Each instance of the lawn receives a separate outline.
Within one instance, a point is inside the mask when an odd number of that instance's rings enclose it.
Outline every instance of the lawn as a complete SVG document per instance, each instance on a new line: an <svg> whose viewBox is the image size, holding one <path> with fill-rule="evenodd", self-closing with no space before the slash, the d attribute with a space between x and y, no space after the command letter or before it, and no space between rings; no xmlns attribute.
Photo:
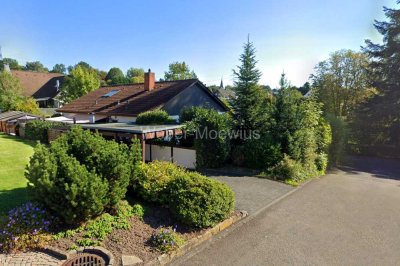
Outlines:
<svg viewBox="0 0 400 266"><path fill-rule="evenodd" d="M28 200L28 196L26 188L27 184L27 181L24 176L25 167L28 162L30 157L33 153L33 149L35 142L24 140L18 137L11 136L1 133L0 134L0 216L4 215L9 210Z"/></svg>

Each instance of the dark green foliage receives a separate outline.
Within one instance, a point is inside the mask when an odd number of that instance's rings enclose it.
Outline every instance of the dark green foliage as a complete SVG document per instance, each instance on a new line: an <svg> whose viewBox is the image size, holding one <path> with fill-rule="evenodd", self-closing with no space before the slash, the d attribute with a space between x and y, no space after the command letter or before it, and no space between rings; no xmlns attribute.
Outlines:
<svg viewBox="0 0 400 266"><path fill-rule="evenodd" d="M236 126L243 130L259 130L264 128L271 124L271 113L272 104L268 101L270 98L267 92L258 85L258 82L261 76L261 72L256 67L257 61L255 57L255 49L252 43L248 40L244 47L244 51L240 58L241 65L238 66L238 70L233 71L235 77L234 88L237 97L233 98L231 101L231 105L234 111L235 115Z"/></svg>
<svg viewBox="0 0 400 266"><path fill-rule="evenodd" d="M32 71L43 72L48 72L48 68L44 67L44 65L39 61L35 61L31 62L26 62L26 64L24 68L24 70Z"/></svg>
<svg viewBox="0 0 400 266"><path fill-rule="evenodd" d="M136 123L136 124L143 125L158 125L171 124L175 122L175 120L169 117L169 115L166 111L162 110L151 110L153 111L148 111L141 113L137 116Z"/></svg>
<svg viewBox="0 0 400 266"><path fill-rule="evenodd" d="M121 69L120 69L116 67L112 67L107 74L106 78L106 82L111 85L120 84L129 83Z"/></svg>
<svg viewBox="0 0 400 266"><path fill-rule="evenodd" d="M201 227L207 227L223 220L233 211L234 205L234 195L232 191L228 186L201 175L195 172L190 172L171 163L154 161L156 162L141 165L139 174L133 185L134 191L145 200L169 206L174 215L182 222L192 226Z"/></svg>
<svg viewBox="0 0 400 266"><path fill-rule="evenodd" d="M31 120L33 121L28 121L25 126L25 137L28 139L34 140L38 140L42 143L48 143L48 130L57 127L66 125L64 123L47 121L39 120Z"/></svg>
<svg viewBox="0 0 400 266"><path fill-rule="evenodd" d="M266 135L261 135L259 139L253 138L245 141L242 147L243 156L244 160L244 166L254 169L265 169L275 165L283 158L283 153L282 155L280 144L273 139L271 135L264 134Z"/></svg>
<svg viewBox="0 0 400 266"><path fill-rule="evenodd" d="M67 70L65 65L63 64L56 64L52 67L54 68L50 71L53 73L67 74L66 73Z"/></svg>
<svg viewBox="0 0 400 266"><path fill-rule="evenodd" d="M228 186L218 181L207 178L197 173L186 173L188 175L180 176L173 181L170 185L170 201L170 208L172 212L179 220L188 225L203 228L212 226L221 221L227 218L230 213L234 211L234 193Z"/></svg>
<svg viewBox="0 0 400 266"><path fill-rule="evenodd" d="M11 70L18 70L23 69L23 66L20 66L17 60L15 59L9 58L5 58L1 60L0 61L0 72L4 70L4 65L7 64L8 64Z"/></svg>
<svg viewBox="0 0 400 266"><path fill-rule="evenodd" d="M197 107L188 108L183 109L180 117L181 122L185 123L188 131L195 134L195 139L194 144L196 151L196 159L197 167L217 167L222 165L226 160L230 151L230 140L229 136L232 130L232 121L230 115L226 113L224 114L220 114L216 111L212 109L208 109Z"/></svg>
<svg viewBox="0 0 400 266"><path fill-rule="evenodd" d="M348 139L348 128L347 123L342 119L328 114L327 119L330 123L332 134L332 142L329 148L329 164L333 166L339 164L343 160L346 150L346 146Z"/></svg>
<svg viewBox="0 0 400 266"><path fill-rule="evenodd" d="M113 141L107 141L99 135L75 127L51 143L50 149L38 144L27 168L26 176L29 182L33 196L64 218L65 222L70 223L80 222L96 216L111 208L124 197L132 174L132 164L136 163L137 158L131 158L132 151L124 144L119 144ZM132 145L133 149L138 149L137 145Z"/></svg>
<svg viewBox="0 0 400 266"><path fill-rule="evenodd" d="M358 149L364 154L396 157L400 158L400 100L400 77L399 73L400 57L399 37L400 27L400 9L384 9L387 20L379 22L375 21L375 27L383 38L383 44L376 44L368 40L364 49L371 59L370 70L369 76L372 84L380 92L375 97L363 104L355 115L355 120L352 126L352 130L357 141Z"/></svg>
<svg viewBox="0 0 400 266"><path fill-rule="evenodd" d="M28 186L36 199L44 204L63 218L66 223L74 223L87 220L87 219L102 213L106 204L107 182L102 180L101 177L92 172L90 172L73 157L69 155L63 150L48 148L42 145L38 145L35 149L35 154L31 157L26 176L29 182Z"/></svg>

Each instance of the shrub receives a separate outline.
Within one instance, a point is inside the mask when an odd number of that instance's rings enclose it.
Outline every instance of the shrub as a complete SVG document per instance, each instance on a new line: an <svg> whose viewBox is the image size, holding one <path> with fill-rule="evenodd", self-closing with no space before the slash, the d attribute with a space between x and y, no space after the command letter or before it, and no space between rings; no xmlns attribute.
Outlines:
<svg viewBox="0 0 400 266"><path fill-rule="evenodd" d="M131 177L132 164L136 163L130 156L133 152L124 144L119 144L113 141L107 141L99 135L75 127L51 143L50 149L42 145L37 146L27 168L26 177L29 182L29 187L34 197L61 216L68 223L77 223L99 215L106 210L110 209L124 197Z"/></svg>
<svg viewBox="0 0 400 266"><path fill-rule="evenodd" d="M66 125L64 124L59 122L55 122L39 120L31 120L33 121L28 121L25 126L25 137L28 139L34 140L38 140L42 143L48 143L48 130L56 127L59 126Z"/></svg>
<svg viewBox="0 0 400 266"><path fill-rule="evenodd" d="M324 174L326 171L328 164L328 155L324 153L319 153L316 158L315 163L317 170L320 174Z"/></svg>
<svg viewBox="0 0 400 266"><path fill-rule="evenodd" d="M234 193L228 186L218 181L210 179L197 173L187 173L187 175L177 177L169 186L170 192L170 208L173 214L182 222L188 225L202 228L212 226L228 217L228 216L234 209Z"/></svg>
<svg viewBox="0 0 400 266"><path fill-rule="evenodd" d="M49 213L40 204L29 202L19 207L15 208L10 211L5 226L0 231L0 251L5 252L20 251L24 251L28 249L43 248L50 239L49 231L52 229L58 220Z"/></svg>
<svg viewBox="0 0 400 266"><path fill-rule="evenodd" d="M153 111L148 111L141 113L137 116L136 123L136 124L143 125L147 125L166 124L170 124L175 122L175 120L169 117L168 113L166 111L162 110L151 110Z"/></svg>
<svg viewBox="0 0 400 266"><path fill-rule="evenodd" d="M185 240L177 233L176 232L176 227L170 227L166 228L162 227L158 229L152 234L151 241L156 248L160 251L164 253L168 253L169 252L177 249L185 243Z"/></svg>
<svg viewBox="0 0 400 266"><path fill-rule="evenodd" d="M269 171L274 178L278 180L287 181L291 180L292 181L296 183L302 181L305 177L303 169L301 164L298 162L292 159L287 155L285 155L281 162L280 162L269 170Z"/></svg>
<svg viewBox="0 0 400 266"><path fill-rule="evenodd" d="M243 145L244 163L245 166L254 169L267 169L272 166L276 165L283 157L279 143L275 142L270 135L263 135L258 139L252 138L245 141Z"/></svg>
<svg viewBox="0 0 400 266"><path fill-rule="evenodd" d="M169 191L167 190L169 183L179 175L185 175L186 171L182 168L180 168L173 164L168 162L160 161L154 161L147 164L143 163L139 166L138 171L136 177L136 182L134 182L134 188L138 195L147 201L159 203L163 205L167 205L169 201Z"/></svg>
<svg viewBox="0 0 400 266"><path fill-rule="evenodd" d="M181 122L185 122L187 130L195 135L195 140L194 144L196 151L196 162L198 167L219 167L225 162L228 157L230 150L230 142L229 135L231 134L232 126L231 117L227 114L219 114L216 110L197 107L193 107L189 109L183 109L181 116Z"/></svg>
<svg viewBox="0 0 400 266"><path fill-rule="evenodd" d="M348 130L346 122L342 119L328 114L327 119L330 124L332 132L332 144L330 145L329 152L329 164L332 165L336 165L340 163L342 161L345 154L347 141L348 139Z"/></svg>
<svg viewBox="0 0 400 266"><path fill-rule="evenodd" d="M113 214L105 213L94 219L90 221L86 224L77 228L64 231L60 232L52 237L53 239L58 240L61 238L70 238L74 239L75 243L70 249L75 249L81 246L85 247L88 246L97 246L101 245L104 240L112 233L114 229L130 229L131 223L130 225L129 219L134 216L142 217L138 210L144 210L139 204L132 206L131 207L127 201L121 201L114 207ZM78 237L76 235L79 233Z"/></svg>

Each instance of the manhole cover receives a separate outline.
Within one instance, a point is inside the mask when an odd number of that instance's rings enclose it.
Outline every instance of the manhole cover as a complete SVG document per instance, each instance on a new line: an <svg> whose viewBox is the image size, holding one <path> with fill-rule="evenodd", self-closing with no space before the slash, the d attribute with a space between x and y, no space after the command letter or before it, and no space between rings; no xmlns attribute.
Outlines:
<svg viewBox="0 0 400 266"><path fill-rule="evenodd" d="M85 253L81 253L83 254L78 254L78 255L70 259L63 264L63 266L106 266L106 264L105 260L101 257L97 255L93 254Z"/></svg>

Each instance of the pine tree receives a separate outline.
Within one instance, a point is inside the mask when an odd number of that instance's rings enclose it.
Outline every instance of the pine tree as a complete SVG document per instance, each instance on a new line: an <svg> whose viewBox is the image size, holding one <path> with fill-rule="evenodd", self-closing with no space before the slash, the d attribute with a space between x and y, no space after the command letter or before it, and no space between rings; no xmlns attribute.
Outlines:
<svg viewBox="0 0 400 266"><path fill-rule="evenodd" d="M393 146L395 153L399 153L400 143L400 74L400 10L383 8L388 21L380 22L375 22L375 27L379 33L383 35L383 44L379 45L367 40L364 50L372 60L370 74L372 85L378 89L379 94L361 106L356 115L354 129L362 147L368 146L370 151L380 152L377 150L384 145L388 145Z"/></svg>
<svg viewBox="0 0 400 266"><path fill-rule="evenodd" d="M257 62L255 54L256 51L252 42L248 39L244 46L244 51L240 58L241 65L237 66L238 70L232 70L235 77L234 85L237 98L232 99L231 104L234 110L237 127L246 130L261 130L266 128L270 123L271 112L272 105L267 94L258 84L258 82L261 76L261 72L256 67Z"/></svg>

